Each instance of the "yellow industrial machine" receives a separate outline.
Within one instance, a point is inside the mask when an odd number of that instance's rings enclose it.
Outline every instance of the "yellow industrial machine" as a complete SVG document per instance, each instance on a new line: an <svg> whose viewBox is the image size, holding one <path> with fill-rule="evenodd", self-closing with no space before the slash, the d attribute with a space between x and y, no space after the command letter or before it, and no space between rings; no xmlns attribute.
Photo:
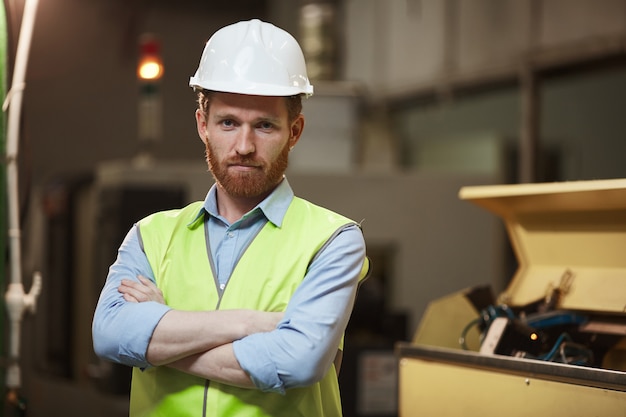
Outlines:
<svg viewBox="0 0 626 417"><path fill-rule="evenodd" d="M432 302L426 311L411 343L400 343L395 347L399 360L399 413L400 417L419 416L603 416L626 416L626 179L469 187L461 188L460 197L492 212L504 221L517 262L517 270L506 290L496 298L491 298L485 289L468 289Z"/></svg>

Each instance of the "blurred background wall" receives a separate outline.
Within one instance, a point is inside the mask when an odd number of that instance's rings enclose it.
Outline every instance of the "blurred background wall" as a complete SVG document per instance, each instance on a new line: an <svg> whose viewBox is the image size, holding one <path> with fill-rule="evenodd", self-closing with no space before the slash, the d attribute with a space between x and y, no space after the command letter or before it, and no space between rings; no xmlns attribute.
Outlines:
<svg viewBox="0 0 626 417"><path fill-rule="evenodd" d="M288 177L298 194L362 222L375 273L358 298L346 349L372 348L391 353L394 341L410 339L428 300L468 287L486 284L498 292L505 286L515 267L501 223L490 215L457 198L458 190L464 185L626 177L626 117L626 3L622 0L232 0L224 3L194 0L48 0L40 1L27 74L19 159L26 287L34 271L42 271L44 283L37 314L25 318L23 338L24 395L31 416L121 416L127 414L127 370L96 360L91 349L90 321L97 296L119 243L132 223L148 212L203 198L212 181L204 163L204 150L194 127L194 96L188 85L206 40L219 27L242 19L261 18L289 30L302 43L317 94L305 102L306 132L292 156ZM140 38L147 33L158 38L165 71L158 88L161 116L152 119L158 134L146 139L139 132L143 91L136 75ZM343 376L346 416L393 416L394 402L364 403L358 362L348 363ZM6 1L14 49L23 5L19 0Z"/></svg>

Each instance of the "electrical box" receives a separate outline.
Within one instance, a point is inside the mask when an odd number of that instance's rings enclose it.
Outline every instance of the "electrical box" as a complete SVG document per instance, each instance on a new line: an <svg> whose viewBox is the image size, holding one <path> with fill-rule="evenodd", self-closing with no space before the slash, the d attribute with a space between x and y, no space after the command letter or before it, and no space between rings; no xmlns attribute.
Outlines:
<svg viewBox="0 0 626 417"><path fill-rule="evenodd" d="M477 304L463 294L433 303L433 310L425 312L413 342L397 344L396 352L399 357L399 416L431 415L444 416L518 416L539 415L562 416L626 416L626 179L468 187L460 189L460 197L492 212L503 220L517 261L517 269L508 286L492 303ZM437 344L437 340L450 340L455 337L459 341L457 346ZM444 311L455 311L455 323L437 320L452 317ZM440 336L449 332L455 333L448 338Z"/></svg>

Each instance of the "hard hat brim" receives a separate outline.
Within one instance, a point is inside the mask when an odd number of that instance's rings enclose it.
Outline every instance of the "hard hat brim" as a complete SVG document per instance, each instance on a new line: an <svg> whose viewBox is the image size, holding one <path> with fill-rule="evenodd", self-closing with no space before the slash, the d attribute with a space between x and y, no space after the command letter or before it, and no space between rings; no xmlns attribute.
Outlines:
<svg viewBox="0 0 626 417"><path fill-rule="evenodd" d="M190 77L189 86L195 89L201 89L214 91L241 94L265 96L291 96L303 94L308 97L313 95L314 90L313 85L288 87L279 87L275 85L266 85L255 83L233 85L232 83L208 82L203 82L194 77Z"/></svg>

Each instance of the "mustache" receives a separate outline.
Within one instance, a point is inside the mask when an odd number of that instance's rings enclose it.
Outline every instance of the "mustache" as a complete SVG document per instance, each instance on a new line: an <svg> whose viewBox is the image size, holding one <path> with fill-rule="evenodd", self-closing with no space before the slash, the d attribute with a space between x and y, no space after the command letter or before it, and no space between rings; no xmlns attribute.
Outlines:
<svg viewBox="0 0 626 417"><path fill-rule="evenodd" d="M234 165L255 166L259 166L261 165L260 161L256 160L254 157L240 156L238 157L233 157L226 160L225 163L228 165Z"/></svg>

